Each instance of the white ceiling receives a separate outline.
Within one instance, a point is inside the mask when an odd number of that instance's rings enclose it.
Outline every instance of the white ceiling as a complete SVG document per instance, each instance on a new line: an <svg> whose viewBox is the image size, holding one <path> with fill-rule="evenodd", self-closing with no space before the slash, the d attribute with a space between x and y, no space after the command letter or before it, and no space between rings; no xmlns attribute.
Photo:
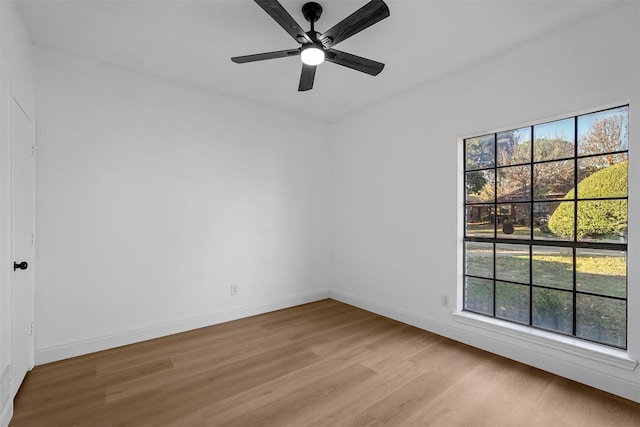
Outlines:
<svg viewBox="0 0 640 427"><path fill-rule="evenodd" d="M233 64L229 57L299 47L296 42L252 0L19 0L19 7L34 44L66 52L183 84L249 100L276 108L299 113L324 121L332 121L347 113L367 106L502 50L507 49L611 5L615 0L387 0L391 16L338 45L337 49L383 62L387 65L380 75L373 77L327 62L318 67L313 91L297 93L301 65L298 56L246 64ZM363 5L367 0L317 0L325 9L315 29L322 33ZM304 29L309 28L300 11L305 0L281 0L282 4Z"/></svg>

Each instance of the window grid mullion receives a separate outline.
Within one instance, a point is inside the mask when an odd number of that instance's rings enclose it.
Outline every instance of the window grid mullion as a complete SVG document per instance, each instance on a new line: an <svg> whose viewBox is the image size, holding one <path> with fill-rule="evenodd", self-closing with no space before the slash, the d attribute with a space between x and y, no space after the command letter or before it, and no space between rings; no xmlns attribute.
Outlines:
<svg viewBox="0 0 640 427"><path fill-rule="evenodd" d="M493 161L494 169L494 239L497 239L498 217L498 171L497 167L498 159L498 154L497 133L494 133L494 163ZM493 293L492 316L496 318L496 295L497 281L496 272L497 252L496 245L494 242L493 247L493 255L494 259L493 266L493 278L492 287Z"/></svg>
<svg viewBox="0 0 640 427"><path fill-rule="evenodd" d="M574 242L577 242L578 222L578 173L578 118L577 115L574 119L574 178L574 225ZM573 313L572 320L572 333L575 337L577 334L577 293L576 295L577 287L577 267L576 248L575 245L572 249L572 288L573 286L572 301L573 306L572 313Z"/></svg>
<svg viewBox="0 0 640 427"><path fill-rule="evenodd" d="M486 134L477 138L488 148L492 142L485 140L493 136L493 166L477 169L477 166L482 163L472 161L470 165L473 168L475 164L476 169L471 169L467 169L467 163L468 147L476 148L472 145L467 146L467 140L465 140L463 149L465 161L465 172L464 179L465 201L464 205L465 213L465 231L463 247L465 252L465 258L463 261L464 274L465 278L472 278L482 279L482 277L471 274L466 274L467 270L467 254L468 250L467 246L467 242L491 243L493 264L491 281L492 301L491 317L497 318L498 309L497 292L497 264L500 258L497 253L497 244L528 245L528 284L520 278L516 278L509 280L503 280L507 283L528 286L529 296L529 312L528 325L537 329L549 330L564 335L570 335L576 337L578 330L577 311L578 294L590 295L596 297L604 298L613 301L620 301L624 302L625 321L624 329L624 333L627 334L628 315L628 310L627 297L622 297L610 295L603 295L596 291L591 292L586 289L579 291L577 287L577 272L578 250L582 248L589 249L621 251L626 253L627 249L627 245L626 241L618 242L610 240L601 241L587 240L578 240L578 233L579 229L578 219L578 201L589 200L601 201L616 200L628 200L628 194L624 197L600 197L582 199L578 190L579 168L579 160L583 159L614 154L621 154L628 153L628 150L606 151L604 150L599 153L594 153L578 156L579 132L578 128L579 118L587 115L572 116L573 132L573 157L561 158L555 159L552 157L549 159L541 158L536 160L535 155L536 150L534 137L536 125L528 127L529 139L529 152L530 156L529 163L520 163L518 157L513 157L516 163L510 164L499 164L498 137L498 133ZM573 235L570 240L555 240L557 236L545 239L547 231L543 231L540 235L541 239L535 239L534 226L535 209L536 198L534 197L536 180L535 165L542 165L560 161L568 161L573 163L573 197L567 201L573 204ZM513 183L508 179L503 183L502 196L513 199L512 201L506 200L502 202L505 206L505 215L508 210L510 219L515 215L521 217L521 220L527 217L516 214L527 205L529 209L529 214L527 220L524 224L529 226L528 235L528 239L509 238L501 235L498 231L499 223L502 218L502 212L498 210L500 205L498 194L499 180L498 171L505 173L509 170L504 168L515 166L530 166L528 181L529 181L529 190L528 200L517 193L513 191ZM538 284L534 284L534 266L533 262L534 250L534 246L563 248L561 247L570 248L571 260L566 260L567 252L562 256L562 251L554 253L560 254L571 266L571 278L567 277L571 282L571 287L562 289L554 286L555 281L545 285L544 281ZM534 325L534 321L533 310L534 306L533 295L534 295L533 288L547 289L553 291L571 292L572 313L571 320L567 316L565 326L558 328L551 326L545 322ZM493 198L492 202L481 202L473 201L469 202L466 193L468 191L467 172L476 170L493 172ZM540 150L547 150L551 143L556 144L565 141L568 143L567 139L560 136L554 137L548 137L545 133L541 133L539 137L540 141ZM616 345L615 341L610 342L596 335L590 335L577 337L588 341L597 342L619 348L626 348L626 337L624 346ZM508 259L513 255L506 253L502 262L503 267L511 267L524 273L520 266L522 266L521 262L515 263L511 262L516 258L522 259L520 255L515 255L513 259ZM523 140L514 138L512 133L510 137L515 139L508 140L505 149L510 150L502 154L508 153L514 156L519 145ZM469 221L478 221L473 218L480 218L480 226L479 230L475 236L467 236ZM549 200L540 200L540 203L548 203L549 205L546 210L541 206L541 212L545 212L557 209L552 203L559 203L566 200L554 198ZM475 213L480 211L476 211L470 212L466 210L473 205L480 206L484 205L493 207L493 212L484 212L481 214ZM483 215L488 215L493 227L492 237L488 237L482 226L485 216ZM561 260L557 262L554 258L552 253L550 262L548 256L543 256L540 260L541 264L540 267L544 269L544 263L549 263L564 262ZM524 319L520 319L514 318L510 319L501 317L500 319L522 324ZM482 309L472 307L468 310L488 315L483 312L489 307L485 305L486 308ZM517 303L510 302L511 298L507 296L507 304L515 305L512 308L519 310ZM467 310L467 300L468 296L465 291L463 300L465 304L463 309ZM546 187L550 183L541 181L540 187L544 192ZM550 273L543 269L541 278ZM551 145L552 149L559 150L557 145ZM523 237L528 234L521 235L517 230L516 235ZM628 283L628 277L625 277L625 283ZM540 169L540 173L545 173L545 170ZM551 153L563 153L560 151L555 151ZM524 187L521 191L528 191ZM504 292L509 292L507 287ZM479 138L485 138L484 142ZM479 151L483 151L482 145ZM513 221L515 227L517 221ZM539 125L546 125L546 123L542 123ZM491 295L485 294L487 298ZM565 122L572 122L565 119ZM465 289L466 291L466 279L465 280ZM525 313L520 312L520 316ZM619 108L628 107L627 105ZM546 251L541 252L545 255ZM592 148L586 148L587 151ZM571 327L571 333L568 332ZM516 212L512 212L515 208ZM570 321L571 325L567 324ZM482 215L478 217L475 215Z"/></svg>
<svg viewBox="0 0 640 427"><path fill-rule="evenodd" d="M530 126L529 130L530 148L531 175L530 204L530 240L534 241L534 198L535 186L534 177L535 179L534 170L534 135L533 126ZM530 252L529 265L529 315L528 324L533 327L533 243L529 245Z"/></svg>

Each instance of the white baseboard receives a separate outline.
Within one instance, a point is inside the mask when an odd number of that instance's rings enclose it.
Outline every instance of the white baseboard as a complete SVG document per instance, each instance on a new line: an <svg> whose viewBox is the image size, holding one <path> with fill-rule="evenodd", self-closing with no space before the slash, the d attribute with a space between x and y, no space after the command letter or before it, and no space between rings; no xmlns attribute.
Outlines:
<svg viewBox="0 0 640 427"><path fill-rule="evenodd" d="M640 386L630 373L636 369L637 361L622 357L613 357L604 353L600 358L587 350L569 352L566 345L540 345L542 338L537 344L536 339L523 339L515 333L510 334L487 328L484 329L462 321L458 321L452 312L452 324L444 323L342 292L331 290L329 294L330 298L452 339L472 346L552 373L625 398L640 403Z"/></svg>
<svg viewBox="0 0 640 427"><path fill-rule="evenodd" d="M329 290L321 290L272 301L257 305L222 311L199 317L154 326L146 328L128 331L122 333L41 349L35 349L35 365L40 365L77 356L157 338L204 327L265 313L329 298Z"/></svg>
<svg viewBox="0 0 640 427"><path fill-rule="evenodd" d="M452 323L445 323L349 294L333 290L322 290L251 306L219 312L204 316L74 343L36 350L35 359L38 365L182 332L329 298L420 328L484 350L570 379L640 403L640 386L630 373L637 369L635 361L621 357L604 356L600 358L589 355L587 351L568 351L561 345L537 345L534 339L518 339L515 333L506 333L498 328L494 330L488 327L482 328L456 318L452 313ZM4 422L4 412L0 421Z"/></svg>
<svg viewBox="0 0 640 427"><path fill-rule="evenodd" d="M9 401L5 406L5 407L0 414L0 427L8 427L10 422L13 415L13 405L11 401Z"/></svg>

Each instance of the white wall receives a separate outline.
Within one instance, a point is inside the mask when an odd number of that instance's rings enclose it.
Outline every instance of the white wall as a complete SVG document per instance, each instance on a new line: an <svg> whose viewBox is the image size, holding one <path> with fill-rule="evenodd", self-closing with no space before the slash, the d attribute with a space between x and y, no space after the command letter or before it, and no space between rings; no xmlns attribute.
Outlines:
<svg viewBox="0 0 640 427"><path fill-rule="evenodd" d="M322 129L317 135L307 132L312 122L262 107L184 87L41 48L36 48L37 92L37 199L36 364L305 302L328 296L327 143ZM237 296L229 295L232 282L240 288Z"/></svg>
<svg viewBox="0 0 640 427"><path fill-rule="evenodd" d="M334 297L624 396L640 402L640 377L635 363L640 353L640 228L638 189L640 178L640 143L635 135L640 135L640 46L639 3L621 2L584 20L490 58L335 123L331 135L331 178L332 234L331 257L332 293ZM588 346L571 339L555 340L542 333L532 338L518 329L477 322L452 313L460 307L459 288L461 284L460 258L461 227L458 216L461 200L459 138L517 126L620 102L630 101L630 162L629 324L629 355L614 351L599 352L596 346ZM441 307L441 295L449 296L452 309Z"/></svg>
<svg viewBox="0 0 640 427"><path fill-rule="evenodd" d="M21 102L31 115L33 112L34 59L31 42L14 1L0 1L0 237L0 294L0 381L0 403L0 425L6 425L11 416L13 407L8 399L7 374L11 360L11 276L13 272L11 268L11 183L10 130L10 113L11 97L20 93Z"/></svg>

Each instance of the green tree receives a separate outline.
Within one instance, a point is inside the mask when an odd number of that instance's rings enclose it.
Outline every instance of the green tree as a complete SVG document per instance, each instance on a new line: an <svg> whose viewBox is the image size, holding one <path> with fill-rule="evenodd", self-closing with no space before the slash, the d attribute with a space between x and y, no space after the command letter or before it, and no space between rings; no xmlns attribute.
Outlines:
<svg viewBox="0 0 640 427"><path fill-rule="evenodd" d="M495 155L494 148L495 141L493 135L486 135L481 137L470 138L465 140L466 154L466 166L467 170L478 169L490 167L493 167L495 163L494 159Z"/></svg>
<svg viewBox="0 0 640 427"><path fill-rule="evenodd" d="M471 194L479 193L483 188L487 182L485 175L482 171L474 171L466 173L466 177L467 187L467 191Z"/></svg>
<svg viewBox="0 0 640 427"><path fill-rule="evenodd" d="M626 200L594 200L581 203L577 214L578 225L577 229L578 239L586 236L599 237L609 234L615 234L620 235L625 233L627 229L627 205ZM621 163L601 169L584 179L577 186L578 196L582 198L597 199L607 197L627 197L628 179L628 160ZM562 203L554 212L550 218L548 227L554 234L564 237L573 237L574 227L574 211L573 203ZM569 200L574 199L574 188L565 195L564 199Z"/></svg>

